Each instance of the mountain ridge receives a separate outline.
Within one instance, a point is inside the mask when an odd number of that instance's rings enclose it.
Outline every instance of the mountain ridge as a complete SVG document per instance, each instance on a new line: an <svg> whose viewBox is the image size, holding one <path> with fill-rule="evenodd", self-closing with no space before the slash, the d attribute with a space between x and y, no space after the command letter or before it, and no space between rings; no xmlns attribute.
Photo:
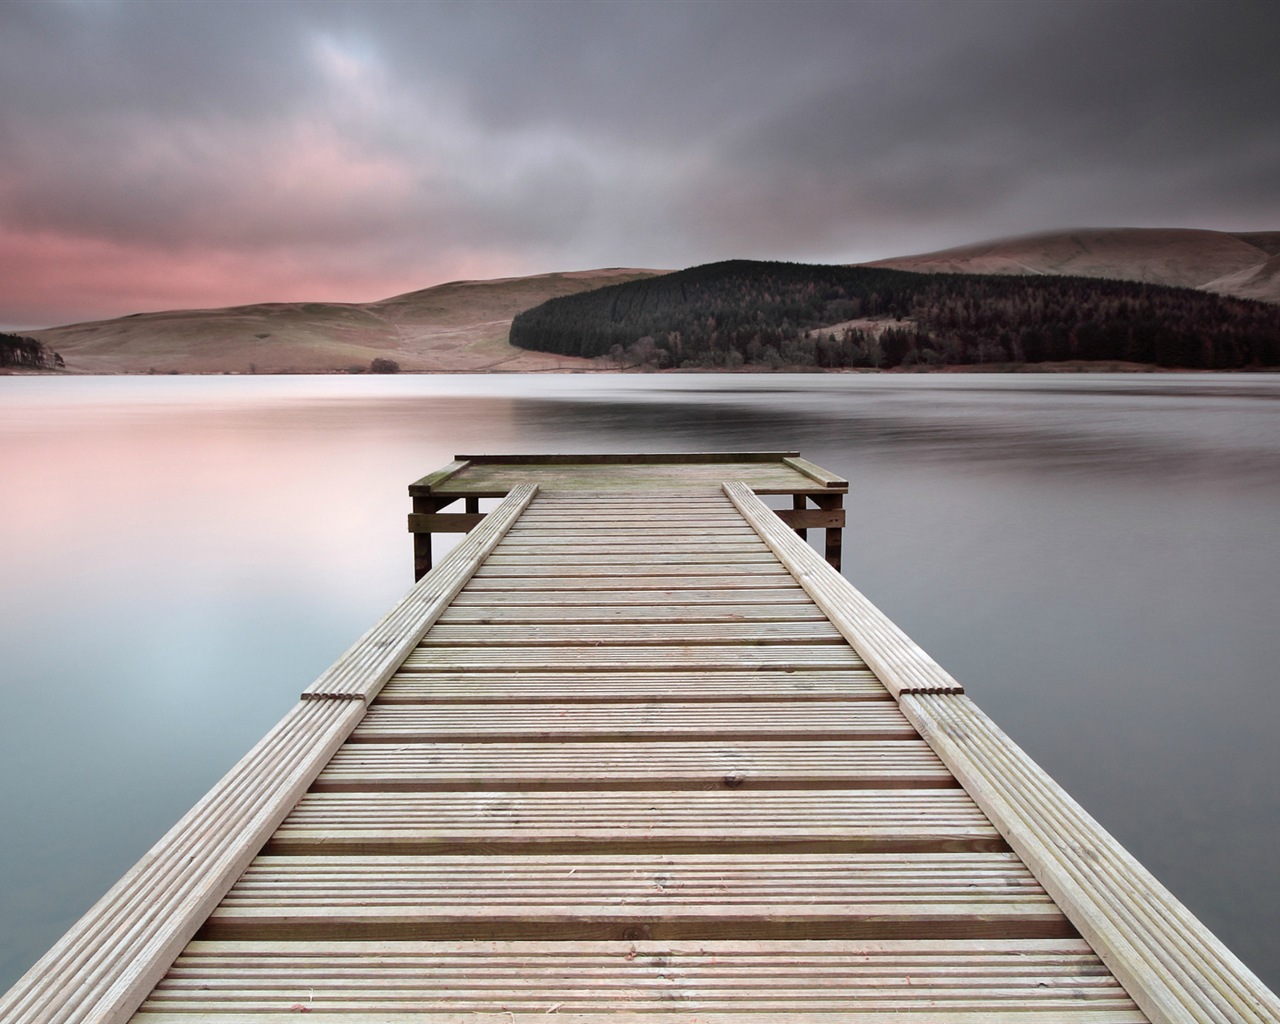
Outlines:
<svg viewBox="0 0 1280 1024"><path fill-rule="evenodd" d="M1228 232L1187 228L1078 228L988 240L920 254L887 258L856 265L930 273L977 273L1015 275L1061 275L1123 280L1190 288L1236 297L1280 303L1280 272L1272 263L1280 251L1280 231Z"/></svg>
<svg viewBox="0 0 1280 1024"><path fill-rule="evenodd" d="M60 354L73 373L164 373L337 372L367 369L374 359L392 360L407 372L536 372L590 369L590 360L516 348L507 343L513 317L552 298L666 273L652 269L606 268L484 280L458 280L366 303L278 302L210 309L161 311L24 332ZM1280 304L1280 231L1227 232L1185 228L1077 228L986 241L921 254L871 261L853 266L951 274L1062 275L1188 287L1217 294Z"/></svg>
<svg viewBox="0 0 1280 1024"><path fill-rule="evenodd" d="M364 370L376 359L392 360L407 372L540 372L583 368L588 362L517 350L506 344L510 320L519 312L554 297L654 275L662 271L628 268L606 268L484 280L458 280L365 303L311 302L271 302L207 309L157 311L24 332L63 356L69 370L90 373L316 373Z"/></svg>

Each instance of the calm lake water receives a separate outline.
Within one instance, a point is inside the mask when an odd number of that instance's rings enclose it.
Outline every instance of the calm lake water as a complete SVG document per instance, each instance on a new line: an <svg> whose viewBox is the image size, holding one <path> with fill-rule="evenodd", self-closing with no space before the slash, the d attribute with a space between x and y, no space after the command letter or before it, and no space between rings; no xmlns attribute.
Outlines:
<svg viewBox="0 0 1280 1024"><path fill-rule="evenodd" d="M972 697L1273 987L1280 987L1280 742L1280 627L1280 376L813 376L0 378L0 990L5 989L287 710L304 688L411 584L406 484L461 453L794 449L852 481L844 573L970 689Z"/></svg>

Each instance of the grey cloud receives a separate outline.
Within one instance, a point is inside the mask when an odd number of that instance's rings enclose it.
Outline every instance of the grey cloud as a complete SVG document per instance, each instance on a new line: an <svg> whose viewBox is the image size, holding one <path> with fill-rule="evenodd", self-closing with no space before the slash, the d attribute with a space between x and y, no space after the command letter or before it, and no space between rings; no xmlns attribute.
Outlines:
<svg viewBox="0 0 1280 1024"><path fill-rule="evenodd" d="M0 3L0 227L163 247L292 250L296 262L349 248L367 263L433 262L444 251L488 252L528 269L560 269L599 263L674 266L737 255L854 260L1069 224L1135 223L1268 228L1279 226L1280 139L1273 108L1280 91L1280 6L1270 2L804 3L68 3Z"/></svg>

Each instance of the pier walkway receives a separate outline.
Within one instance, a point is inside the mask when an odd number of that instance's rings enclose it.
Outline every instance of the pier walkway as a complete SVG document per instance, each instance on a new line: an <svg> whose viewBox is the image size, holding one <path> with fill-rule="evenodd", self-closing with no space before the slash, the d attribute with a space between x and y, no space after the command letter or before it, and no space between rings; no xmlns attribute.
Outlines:
<svg viewBox="0 0 1280 1024"><path fill-rule="evenodd" d="M304 693L297 707L0 1002L0 1019L15 1024L248 1024L300 1012L334 1024L525 1024L565 1015L582 1024L806 1024L1280 1021L1277 998L976 708L959 685L837 573L846 483L786 452L765 455L465 458L411 487L418 582L409 595ZM469 530L431 572L431 534ZM758 494L789 495L792 506L775 515ZM797 533L825 529L825 559ZM485 515L480 498L503 499Z"/></svg>

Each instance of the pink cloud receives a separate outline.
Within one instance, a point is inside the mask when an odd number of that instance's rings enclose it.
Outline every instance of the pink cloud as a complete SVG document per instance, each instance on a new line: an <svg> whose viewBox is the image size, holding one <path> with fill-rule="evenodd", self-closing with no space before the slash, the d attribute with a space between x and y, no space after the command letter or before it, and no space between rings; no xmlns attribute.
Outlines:
<svg viewBox="0 0 1280 1024"><path fill-rule="evenodd" d="M174 250L42 232L12 231L0 227L0 325L31 329L163 309L213 308L269 301L319 301L366 302L460 278L485 278L532 272L513 254L498 252L449 253L387 267L385 253L351 249L340 252L303 247L248 250L190 247Z"/></svg>

